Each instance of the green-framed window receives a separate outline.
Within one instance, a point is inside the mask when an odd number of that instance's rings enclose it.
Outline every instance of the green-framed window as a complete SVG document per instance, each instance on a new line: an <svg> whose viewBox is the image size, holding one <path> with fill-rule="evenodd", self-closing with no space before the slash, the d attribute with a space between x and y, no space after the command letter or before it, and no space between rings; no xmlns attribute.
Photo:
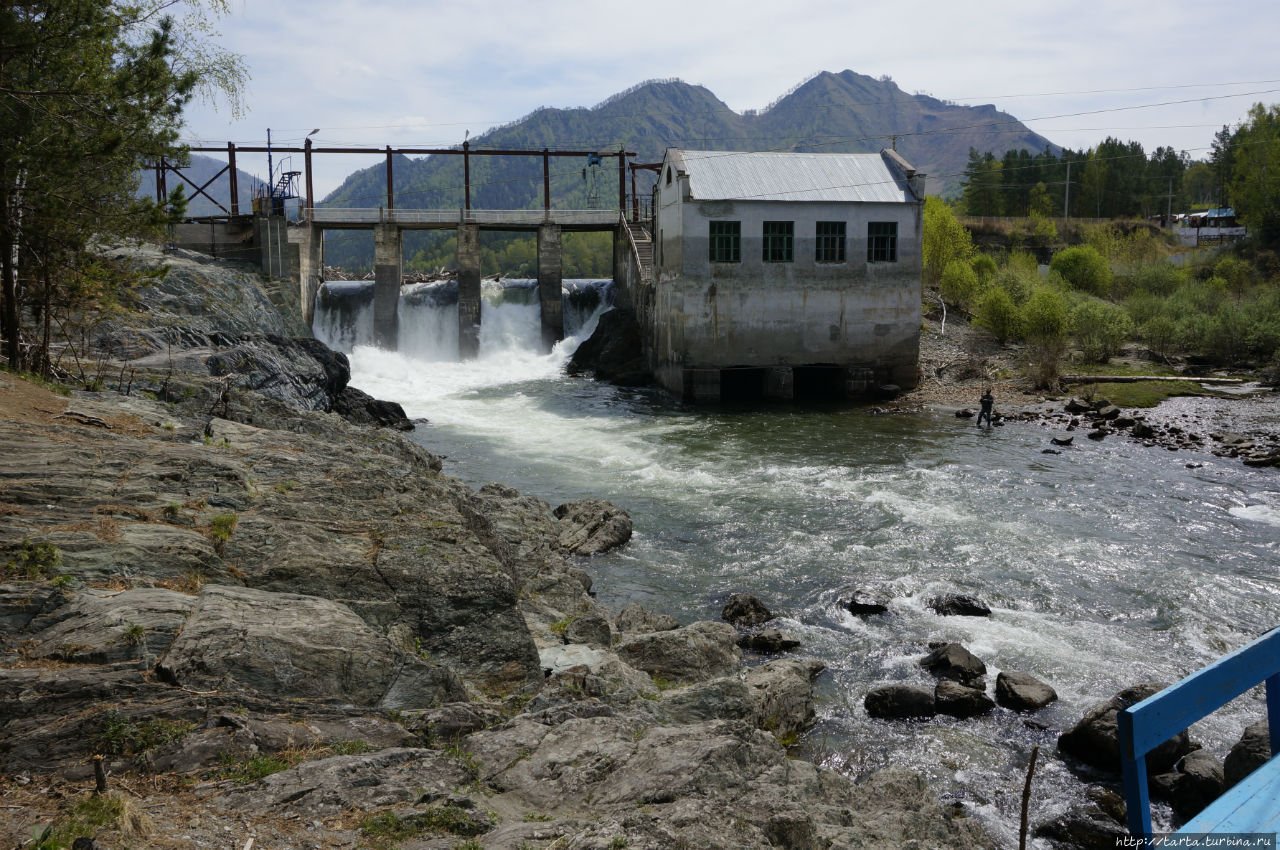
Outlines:
<svg viewBox="0 0 1280 850"><path fill-rule="evenodd" d="M709 226L709 261L713 263L737 263L741 261L741 225L739 221L710 221Z"/></svg>
<svg viewBox="0 0 1280 850"><path fill-rule="evenodd" d="M794 235L794 221L764 221L763 226L762 237L762 260L767 263L788 263L793 261Z"/></svg>
<svg viewBox="0 0 1280 850"><path fill-rule="evenodd" d="M897 236L897 222L868 222L868 237L867 262L897 262L896 244Z"/></svg>
<svg viewBox="0 0 1280 850"><path fill-rule="evenodd" d="M846 259L846 223L842 221L820 221L816 223L815 240L815 263L844 263Z"/></svg>

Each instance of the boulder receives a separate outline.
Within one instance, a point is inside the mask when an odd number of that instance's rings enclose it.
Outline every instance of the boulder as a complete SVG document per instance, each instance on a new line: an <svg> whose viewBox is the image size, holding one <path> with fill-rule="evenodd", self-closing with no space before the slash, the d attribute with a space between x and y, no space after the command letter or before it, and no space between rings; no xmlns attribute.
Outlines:
<svg viewBox="0 0 1280 850"><path fill-rule="evenodd" d="M1098 409L1097 415L1103 419L1108 420L1114 420L1121 416L1122 412L1120 408L1114 405L1107 405Z"/></svg>
<svg viewBox="0 0 1280 850"><path fill-rule="evenodd" d="M733 593L722 610L722 620L740 628L758 626L773 618L773 614L755 597L749 594Z"/></svg>
<svg viewBox="0 0 1280 850"><path fill-rule="evenodd" d="M1108 429L1102 428L1096 428L1095 430L1089 431L1086 435L1088 439L1095 441L1101 441L1107 437L1110 432Z"/></svg>
<svg viewBox="0 0 1280 850"><path fill-rule="evenodd" d="M1224 767L1224 779L1227 787L1231 787L1269 760L1272 756L1270 744L1268 719L1263 719L1245 728L1240 740L1232 747L1225 760Z"/></svg>
<svg viewBox="0 0 1280 850"><path fill-rule="evenodd" d="M964 594L945 594L930 598L925 605L940 615L947 616L990 616L991 610L985 603L975 597Z"/></svg>
<svg viewBox="0 0 1280 850"><path fill-rule="evenodd" d="M1148 439L1153 438L1156 434L1155 429L1145 421L1140 419L1135 421L1130 430L1132 436L1139 439Z"/></svg>
<svg viewBox="0 0 1280 850"><path fill-rule="evenodd" d="M938 646L920 660L920 665L937 678L953 680L971 686L982 680L986 673L986 664L958 643L948 642Z"/></svg>
<svg viewBox="0 0 1280 850"><path fill-rule="evenodd" d="M1071 756L1092 767L1118 774L1121 770L1116 719L1118 712L1160 691L1165 685L1153 683L1143 683L1124 690L1105 702L1101 702L1087 711L1076 725L1059 736L1058 747L1062 753ZM1149 774L1154 775L1169 772L1177 761L1191 750L1189 738L1185 730L1149 753L1146 758Z"/></svg>
<svg viewBox="0 0 1280 850"><path fill-rule="evenodd" d="M771 662L748 669L745 682L750 689L753 703L753 719L757 727L772 733L781 740L793 739L812 725L815 718L813 699L813 681L826 668L823 663L814 659L789 659Z"/></svg>
<svg viewBox="0 0 1280 850"><path fill-rule="evenodd" d="M642 386L652 382L652 376L643 353L637 316L632 309L615 308L600 315L596 328L588 339L581 343L570 359L566 371L575 375L591 372L596 379L621 386Z"/></svg>
<svg viewBox="0 0 1280 850"><path fill-rule="evenodd" d="M936 684L934 694L937 713L963 719L980 715L992 710L996 704L981 689L967 686L950 679L942 679Z"/></svg>
<svg viewBox="0 0 1280 850"><path fill-rule="evenodd" d="M864 706L869 716L882 719L913 719L933 717L937 714L936 700L934 690L918 686L897 684L874 687L870 690L864 699Z"/></svg>
<svg viewBox="0 0 1280 850"><path fill-rule="evenodd" d="M1184 819L1192 818L1221 795L1225 788L1223 767L1216 757L1203 750L1197 750L1188 754L1178 762L1173 771L1152 777L1151 781L1156 790L1169 801L1177 814Z"/></svg>
<svg viewBox="0 0 1280 850"><path fill-rule="evenodd" d="M1062 436L1057 436L1051 437L1051 444L1058 446L1070 446L1073 441L1073 435L1066 435Z"/></svg>
<svg viewBox="0 0 1280 850"><path fill-rule="evenodd" d="M956 411L955 414L956 418L968 419L975 417L975 410L968 408L963 408Z"/></svg>
<svg viewBox="0 0 1280 850"><path fill-rule="evenodd" d="M859 589L853 591L848 599L840 601L841 607L858 616L876 615L885 613L889 610L890 598L887 594L871 590Z"/></svg>
<svg viewBox="0 0 1280 850"><path fill-rule="evenodd" d="M588 499L559 505L553 512L558 522L558 544L572 554L590 556L609 551L625 543L630 539L633 529L632 520L627 512L605 500Z"/></svg>
<svg viewBox="0 0 1280 850"><path fill-rule="evenodd" d="M673 630L679 628L679 622L671 615L653 611L633 602L626 607L614 618L614 627L618 632L631 633L648 633Z"/></svg>
<svg viewBox="0 0 1280 850"><path fill-rule="evenodd" d="M1002 672L997 675L996 684L996 700L999 705L1017 711L1034 711L1043 708L1058 698L1053 688L1029 674L1014 672Z"/></svg>
<svg viewBox="0 0 1280 850"><path fill-rule="evenodd" d="M1092 412L1094 408L1092 404L1085 402L1073 397L1066 402L1063 409L1068 413L1073 414L1079 414Z"/></svg>
<svg viewBox="0 0 1280 850"><path fill-rule="evenodd" d="M607 618L597 611L591 611L586 614L573 619L564 630L564 639L567 643L582 644L599 647L609 647L612 643L613 636L610 624Z"/></svg>
<svg viewBox="0 0 1280 850"><path fill-rule="evenodd" d="M1093 801L1076 805L1052 819L1037 826L1034 831L1035 836L1050 839L1066 847L1082 850L1111 850L1122 845L1122 841L1130 836L1123 822L1115 816L1113 807ZM1119 804L1123 809L1123 800L1119 800Z"/></svg>
<svg viewBox="0 0 1280 850"><path fill-rule="evenodd" d="M740 635L737 642L739 647L743 649L761 653L777 653L798 648L802 643L789 634L773 628L769 628Z"/></svg>
<svg viewBox="0 0 1280 850"><path fill-rule="evenodd" d="M655 679L677 684L687 684L729 674L736 671L740 662L740 653L736 645L736 632L728 624L702 621L678 629L626 637L614 648L622 662L652 675Z"/></svg>
<svg viewBox="0 0 1280 850"><path fill-rule="evenodd" d="M401 431L409 431L414 429L414 423L408 419L402 406L396 402L379 400L356 388L347 386L333 399L333 411L354 424L376 427L383 427Z"/></svg>

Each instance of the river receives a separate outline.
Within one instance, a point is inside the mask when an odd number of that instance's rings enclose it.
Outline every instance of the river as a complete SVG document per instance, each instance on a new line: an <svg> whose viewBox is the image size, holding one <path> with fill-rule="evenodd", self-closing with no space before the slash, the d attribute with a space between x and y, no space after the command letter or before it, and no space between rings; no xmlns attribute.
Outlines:
<svg viewBox="0 0 1280 850"><path fill-rule="evenodd" d="M1089 706L1138 681L1173 681L1278 624L1280 608L1280 476L1207 454L1164 451L1117 438L1045 454L1049 433L1035 423L1012 423L987 431L947 414L875 415L861 407L724 409L688 407L655 390L620 389L562 373L568 355L595 323L589 309L568 312L569 339L548 356L536 353L537 306L511 284L487 290L480 358L457 363L447 341L434 348L427 328L449 327L449 300L406 295L401 308L402 352L368 347L363 307L344 333L327 311L318 316L316 334L351 353L353 386L402 404L410 417L427 417L412 437L445 458L445 471L474 485L497 480L555 504L584 497L607 498L631 512L637 532L626 548L588 562L600 603L615 611L633 600L688 621L717 618L727 594L743 590L759 596L804 643L801 651L829 665L820 682L819 723L800 745L804 754L855 777L890 764L915 767L980 816L1005 847L1016 843L1018 808L1030 747L1052 754L1057 732L1072 725ZM931 640L957 640L986 662L991 683L999 670L1028 672L1050 683L1061 698L1031 720L1000 709L981 719L890 722L868 719L861 702L869 687L884 682L933 682L916 664ZM1032 804L1033 825L1079 800L1082 786L1057 758L1041 758ZM1193 737L1221 756L1263 709L1257 694L1250 694L1193 728ZM924 605L930 596L952 590L978 595L994 609L991 618L939 617ZM885 590L894 598L890 614L860 619L843 610L838 601L855 587Z"/></svg>

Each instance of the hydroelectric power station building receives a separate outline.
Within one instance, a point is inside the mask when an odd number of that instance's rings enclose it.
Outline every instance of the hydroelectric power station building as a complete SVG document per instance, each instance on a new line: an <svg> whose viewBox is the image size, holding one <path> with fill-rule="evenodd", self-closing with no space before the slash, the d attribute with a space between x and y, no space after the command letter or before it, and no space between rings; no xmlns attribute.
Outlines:
<svg viewBox="0 0 1280 850"><path fill-rule="evenodd" d="M921 233L925 178L894 151L868 154L739 152L670 149L664 157L654 194L654 272L652 285L639 287L634 299L651 367L659 382L672 393L696 401L766 398L791 399L848 397L891 385L909 389L917 384L921 314Z"/></svg>

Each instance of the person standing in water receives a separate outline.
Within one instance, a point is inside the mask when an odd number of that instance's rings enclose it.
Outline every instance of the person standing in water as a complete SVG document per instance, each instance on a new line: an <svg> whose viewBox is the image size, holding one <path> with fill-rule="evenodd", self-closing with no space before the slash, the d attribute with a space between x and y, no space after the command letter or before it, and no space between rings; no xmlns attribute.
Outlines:
<svg viewBox="0 0 1280 850"><path fill-rule="evenodd" d="M977 420L978 427L982 426L984 417L988 428L992 427L992 415L994 400L991 387L987 387L980 399L981 408Z"/></svg>

